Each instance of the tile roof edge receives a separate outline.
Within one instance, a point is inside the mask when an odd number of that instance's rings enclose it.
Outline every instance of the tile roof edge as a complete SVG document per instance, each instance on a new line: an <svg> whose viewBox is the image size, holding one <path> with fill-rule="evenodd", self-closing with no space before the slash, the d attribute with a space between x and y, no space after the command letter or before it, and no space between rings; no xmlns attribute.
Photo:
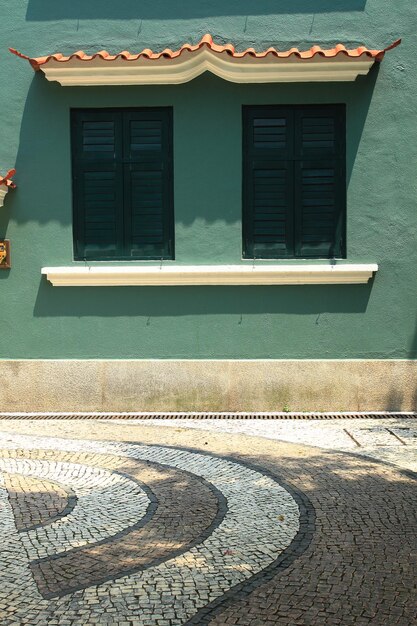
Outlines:
<svg viewBox="0 0 417 626"><path fill-rule="evenodd" d="M28 56L13 48L9 47L9 51L16 56L25 60L29 61L35 71L38 71L40 68L38 63L38 59L35 59Z"/></svg>
<svg viewBox="0 0 417 626"><path fill-rule="evenodd" d="M318 55L327 58L333 58L341 54L353 58L357 58L366 55L380 62L383 58L386 52L400 45L402 40L398 40L381 50L372 50L363 45L349 50L341 42L332 48L325 49L318 45L313 45L309 50L301 51L297 48L293 47L285 51L279 51L272 46L258 53L252 46L241 52L236 52L232 43L222 44L215 44L210 34L205 34L198 44L192 45L187 43L174 51L168 48L156 53L149 49L144 49L140 52L133 54L127 51L122 51L114 55L105 50L94 53L90 55L81 50L66 56L61 53L57 53L40 57L32 58L12 48L8 48L12 54L29 61L35 71L39 71L41 67L52 59L58 62L67 62L75 58L84 61L90 61L98 57L105 61L111 61L121 58L127 61L137 60L141 57L156 60L163 57L171 59L178 58L184 52L196 52L205 46L213 52L221 54L225 52L234 58L242 58L247 55L256 58L265 58L269 53L279 58L287 58L294 55L303 60L309 60Z"/></svg>
<svg viewBox="0 0 417 626"><path fill-rule="evenodd" d="M11 188L16 188L16 184L11 180L14 175L15 175L16 171L16 169L10 169L6 174L4 177L0 176L0 185L4 185Z"/></svg>
<svg viewBox="0 0 417 626"><path fill-rule="evenodd" d="M399 38L391 44L386 47L376 56L376 60L380 62L383 58L385 55L385 53L397 47L402 43L402 39L400 38Z"/></svg>

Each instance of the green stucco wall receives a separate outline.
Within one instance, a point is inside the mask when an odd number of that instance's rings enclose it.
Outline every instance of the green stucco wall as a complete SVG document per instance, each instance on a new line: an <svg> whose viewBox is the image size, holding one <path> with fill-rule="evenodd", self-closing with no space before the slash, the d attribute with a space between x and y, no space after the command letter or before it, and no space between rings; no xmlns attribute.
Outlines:
<svg viewBox="0 0 417 626"><path fill-rule="evenodd" d="M0 236L11 239L13 270L0 272L0 358L385 358L416 358L417 95L417 13L415 0L233 0L72 0L64 3L53 0L21 0L7 3L0 25L0 173L16 164L18 189L9 193L0 214ZM176 264L241 263L241 108L243 104L347 103L347 260L353 262L378 262L381 268L370 285L256 287L54 288L40 275L40 267L72 264L72 207L69 132L70 107L174 106L175 238ZM97 88L64 88L33 72L28 64L7 52L9 45L33 56L84 49L88 51L176 47L187 41L197 42L205 32L211 32L217 41L232 41L239 47L309 47L316 42L327 48L336 42L382 48L401 36L403 45L387 54L382 64L354 83L275 85L237 85L206 75L182 86Z"/></svg>

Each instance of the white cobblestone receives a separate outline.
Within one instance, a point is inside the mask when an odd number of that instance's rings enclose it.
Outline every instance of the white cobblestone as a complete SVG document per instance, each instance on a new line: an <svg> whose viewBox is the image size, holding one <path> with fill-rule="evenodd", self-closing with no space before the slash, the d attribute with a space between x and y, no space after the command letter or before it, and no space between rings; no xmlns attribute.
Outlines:
<svg viewBox="0 0 417 626"><path fill-rule="evenodd" d="M398 419L394 418L312 420L292 419L250 419L177 419L115 420L111 421L121 426L135 424L139 427L148 425L178 428L187 428L213 432L222 432L232 434L242 434L306 445L331 450L348 451L397 465L399 467L417 472L417 418Z"/></svg>
<svg viewBox="0 0 417 626"><path fill-rule="evenodd" d="M178 625L183 624L199 609L238 583L243 581L270 564L291 542L299 529L299 512L297 504L289 493L273 479L243 465L208 455L170 448L119 443L71 440L20 435L0 434L0 446L10 449L38 449L111 454L150 461L188 471L203 478L217 488L227 499L228 511L220 524L205 541L176 557L143 571L48 602L40 598L36 588L32 594L33 580L29 589L29 597L17 603L12 617L24 626L48 622L64 614L67 621L60 619L60 625L68 624L105 623L101 596L107 597L111 604L108 609L111 614L116 606L118 619L142 625L156 626L165 622ZM57 477L43 461L36 469L36 462L20 459L7 465L8 458L0 467L5 471L9 469L51 479ZM16 530L12 528L10 533L15 542L4 556L4 567L18 559L21 553ZM65 484L63 475L70 479L75 474L71 464L52 464L60 474L60 482ZM4 589L5 598L21 584L22 576L11 579ZM161 581L165 588L164 620L161 620ZM36 620L27 619L28 609L36 609ZM30 576L27 562L22 565L26 577ZM8 523L11 528L11 512L7 511ZM83 619L79 620L80 610L86 611ZM29 550L28 562L33 555ZM72 487L77 488L73 480Z"/></svg>
<svg viewBox="0 0 417 626"><path fill-rule="evenodd" d="M77 502L72 512L48 525L21 533L21 538L30 559L43 558L80 546L103 540L137 523L145 514L150 500L138 484L127 478L104 469L78 464L44 460L20 459L0 459L0 471L50 480L71 488L77 496Z"/></svg>
<svg viewBox="0 0 417 626"><path fill-rule="evenodd" d="M7 607L7 625L34 626L46 624L64 626L110 625L155 626L166 624L177 626L184 623L199 609L237 583L245 580L271 563L291 541L298 529L298 508L289 494L273 480L244 466L207 455L158 446L140 446L133 444L93 441L84 441L0 433L0 447L11 449L41 449L110 454L151 461L186 470L204 478L226 496L229 509L223 521L205 541L176 557L146 570L47 602L40 596L29 569L29 562L36 552L29 552L29 559L22 549L5 491L0 484L0 525L7 540L2 547L0 562L1 571L6 572L5 583L0 589L0 615L5 615L2 605ZM119 420L116 424L143 426L165 426L258 436L332 450L352 452L395 464L402 468L417 470L417 419L328 420L324 421L282 420L157 420ZM80 516L90 505L90 513L84 515L84 526L94 527L96 499L92 485L90 493L82 494L72 482L72 487L85 502L78 506ZM56 465L57 473L52 477L51 466L34 475L56 480L69 486L72 474L68 468L64 482L65 467ZM52 550L59 551L67 539L77 546L76 525L64 542L61 536ZM101 493L102 503L108 490L120 488L102 475ZM31 461L20 459L19 473L30 472ZM53 545L54 541L45 536L38 546ZM90 531L90 537L83 538L88 544L96 540L98 535ZM116 513L112 533L118 522Z"/></svg>

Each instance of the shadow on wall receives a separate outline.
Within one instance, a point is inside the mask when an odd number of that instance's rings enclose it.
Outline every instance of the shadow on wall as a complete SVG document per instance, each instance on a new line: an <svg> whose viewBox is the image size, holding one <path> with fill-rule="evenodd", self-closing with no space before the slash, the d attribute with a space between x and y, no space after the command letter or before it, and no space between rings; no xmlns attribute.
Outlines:
<svg viewBox="0 0 417 626"><path fill-rule="evenodd" d="M123 86L106 89L95 87L76 88L62 87L57 82L48 82L40 71L35 74L29 88L22 118L18 152L16 161L18 192L8 199L14 219L19 223L33 221L43 224L54 221L69 226L72 221L72 199L70 121L70 108L97 107L173 106L174 113L175 200L176 224L189 226L199 219L207 223L241 223L241 212L242 104L308 104L345 102L347 109L347 183L348 187L361 141L378 73L377 63L367 76L360 77L352 84L329 83L271 84L250 85L230 83L207 73L184 85L138 86ZM218 154L231 155L227 163ZM39 185L39 181L47 179L48 183ZM218 139L221 135L221 147ZM37 190L34 198L33 189Z"/></svg>
<svg viewBox="0 0 417 626"><path fill-rule="evenodd" d="M404 394L398 389L396 387L392 387L389 393L385 409L389 411L393 411L412 410L417 412L417 380L414 381L414 393L412 401L412 408L408 407L404 410L404 400L405 402ZM408 358L413 360L417 359L417 319L416 322L416 326L413 339L410 344L408 355Z"/></svg>
<svg viewBox="0 0 417 626"><path fill-rule="evenodd" d="M114 288L96 287L92 290L83 288L54 288L44 278L40 283L34 310L35 317L84 317L95 316L115 318L122 317L138 317L147 318L150 325L152 318L202 315L207 316L219 314L235 315L239 324L244 324L243 315L287 314L316 315L316 326L326 322L320 318L323 313L360 313L366 311L372 288L372 281L366 285L321 286L282 286L278 289L266 286L252 287L228 287L224 286L212 287L118 287L116 298Z"/></svg>
<svg viewBox="0 0 417 626"><path fill-rule="evenodd" d="M7 228L9 221L11 217L11 206L12 202L10 197L6 197L6 200L3 207L1 207L0 214L0 239L4 239L7 238ZM17 193L17 190L13 190L13 193ZM0 274L1 276L1 271Z"/></svg>
<svg viewBox="0 0 417 626"><path fill-rule="evenodd" d="M404 408L405 399L404 394L401 390L394 387L391 388L388 394L386 403L384 409L387 411L394 412L406 410L417 411L417 383L413 395L411 399L412 406L410 407L407 398L406 407Z"/></svg>
<svg viewBox="0 0 417 626"><path fill-rule="evenodd" d="M7 230L9 221L11 217L11 198L6 196L6 200L3 207L1 207L0 212L0 240L7 239ZM10 269L0 269L0 280L4 280L9 278L10 274ZM13 194L18 193L17 190L13 190ZM8 196L12 195L12 194L8 194Z"/></svg>
<svg viewBox="0 0 417 626"><path fill-rule="evenodd" d="M404 397L404 393L396 387L391 387L388 395L388 399L384 408L388 411L394 411L411 410L417 412L417 380L414 381L414 392L412 400L412 406L408 407L408 400L404 409L404 404L406 400ZM416 326L413 339L411 341L408 353L407 358L413 360L417 360L417 319L416 322Z"/></svg>
<svg viewBox="0 0 417 626"><path fill-rule="evenodd" d="M413 359L417 359L417 316L416 319L416 325L414 333L414 336L410 346L409 358ZM416 385L416 395L417 393L417 383ZM417 404L417 394L416 396L416 406Z"/></svg>
<svg viewBox="0 0 417 626"><path fill-rule="evenodd" d="M307 14L364 11L366 6L366 0L302 0L265 0L261 3L250 0L180 0L172 0L168 3L164 0L121 0L117 2L110 0L74 0L68 2L58 2L54 0L29 0L26 17L27 21L49 21L70 19L85 20L109 19L113 20L136 19L162 19L160 20L202 18L214 16L231 15Z"/></svg>

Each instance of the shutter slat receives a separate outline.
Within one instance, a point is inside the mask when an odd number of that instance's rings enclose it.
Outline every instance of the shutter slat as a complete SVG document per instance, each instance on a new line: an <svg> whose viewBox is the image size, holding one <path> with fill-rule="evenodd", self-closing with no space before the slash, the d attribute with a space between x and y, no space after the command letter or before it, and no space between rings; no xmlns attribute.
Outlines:
<svg viewBox="0 0 417 626"><path fill-rule="evenodd" d="M269 163L267 169L262 169L266 164L262 161L259 168L257 161L253 163L252 176L253 177L251 210L252 220L252 230L253 252L255 256L259 257L263 256L268 257L275 253L272 244L276 244L278 250L283 251L283 247L287 248L287 239L289 238L288 217L291 201L289 195L291 172L286 164L274 164L274 170Z"/></svg>
<svg viewBox="0 0 417 626"><path fill-rule="evenodd" d="M128 129L125 133L125 151L128 143L129 149L129 154L130 158L138 157L145 152L149 151L161 153L163 149L163 137L164 125L162 120L146 121L140 121L136 120L131 117L128 123Z"/></svg>
<svg viewBox="0 0 417 626"><path fill-rule="evenodd" d="M324 106L321 109L312 107L298 107L295 112L295 157L305 159L338 157L343 150L344 140L342 130L343 122L342 109L336 106L328 107Z"/></svg>
<svg viewBox="0 0 417 626"><path fill-rule="evenodd" d="M86 164L80 183L80 201L84 216L84 256L89 259L92 255L96 257L105 256L116 256L121 243L121 222L119 216L119 206L122 191L120 182L117 175L117 165L111 166L113 171L89 171ZM97 193L97 186L90 187L90 180L99 181L98 174L103 174L108 184L106 188L111 192L109 194Z"/></svg>
<svg viewBox="0 0 417 626"><path fill-rule="evenodd" d="M343 178L343 167L337 160L330 162L317 160L311 161L302 161L296 162L296 172L295 179L298 186L296 194L297 211L296 222L297 252L298 256L330 258L341 255L340 242L340 224L343 213L343 196L342 192Z"/></svg>
<svg viewBox="0 0 417 626"><path fill-rule="evenodd" d="M120 120L116 114L102 111L95 113L91 111L78 114L78 122L79 132L77 145L78 149L77 160L99 161L104 160L113 162L116 158L116 153L121 147L117 138L117 127L120 133ZM98 119L92 119L96 114ZM99 119L103 117L107 120Z"/></svg>

